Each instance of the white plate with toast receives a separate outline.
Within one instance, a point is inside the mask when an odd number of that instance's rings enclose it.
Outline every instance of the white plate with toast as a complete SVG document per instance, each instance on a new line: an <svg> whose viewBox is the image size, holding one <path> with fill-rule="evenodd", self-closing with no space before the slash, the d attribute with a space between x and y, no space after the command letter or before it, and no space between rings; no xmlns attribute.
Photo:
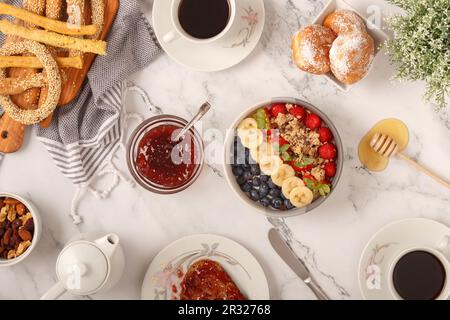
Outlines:
<svg viewBox="0 0 450 320"><path fill-rule="evenodd" d="M182 290L180 284L191 266L197 262L203 260L211 260L218 263L225 271L247 300L266 300L270 299L268 283L263 270L259 263L251 253L245 248L239 244L227 238L221 236L206 234L200 234L182 238L172 243L163 249L152 261L146 273L143 283L141 295L142 299L147 300L178 300Z"/></svg>

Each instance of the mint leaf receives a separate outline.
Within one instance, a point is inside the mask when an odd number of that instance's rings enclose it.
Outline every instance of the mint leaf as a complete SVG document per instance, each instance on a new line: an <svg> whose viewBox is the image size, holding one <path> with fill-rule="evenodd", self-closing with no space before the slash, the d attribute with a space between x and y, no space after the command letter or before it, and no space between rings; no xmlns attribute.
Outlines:
<svg viewBox="0 0 450 320"><path fill-rule="evenodd" d="M254 116L255 120L256 120L258 125L258 129L269 129L269 123L265 110L262 108L261 108L257 110Z"/></svg>
<svg viewBox="0 0 450 320"><path fill-rule="evenodd" d="M328 195L331 191L330 185L317 182L307 178L305 178L304 181L307 187L315 193L319 193L322 196L324 196Z"/></svg>
<svg viewBox="0 0 450 320"><path fill-rule="evenodd" d="M305 177L304 181L307 187L313 191L315 191L315 187L316 183L313 180L306 178Z"/></svg>
<svg viewBox="0 0 450 320"><path fill-rule="evenodd" d="M280 155L281 153L281 158L285 161L289 161L291 160L291 156L290 155L287 151L290 147L289 143L284 145L279 148Z"/></svg>
<svg viewBox="0 0 450 320"><path fill-rule="evenodd" d="M303 158L301 162L295 162L295 166L300 167L305 167L312 164L313 162L314 164L314 160L313 158L309 158L305 157L306 158Z"/></svg>

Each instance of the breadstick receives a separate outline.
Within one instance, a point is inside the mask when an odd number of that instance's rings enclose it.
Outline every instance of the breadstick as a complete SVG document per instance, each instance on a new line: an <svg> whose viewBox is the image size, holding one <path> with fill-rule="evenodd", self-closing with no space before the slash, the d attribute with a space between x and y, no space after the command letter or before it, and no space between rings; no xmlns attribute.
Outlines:
<svg viewBox="0 0 450 320"><path fill-rule="evenodd" d="M46 0L46 17L51 19L60 20L62 15L62 0ZM43 106L47 100L48 92L48 87L42 87L39 102L39 107ZM53 117L53 112L48 117L40 122L40 127L46 128L50 125ZM50 52L55 59L58 55L62 56L66 56L64 52L57 52L57 49L53 47L49 47ZM46 72L44 70L43 74L46 76ZM65 71L61 70L59 71L62 73Z"/></svg>
<svg viewBox="0 0 450 320"><path fill-rule="evenodd" d="M32 109L37 107L39 99L40 92L40 88L33 88L26 91L18 95L11 96L11 100L16 104L26 109ZM23 5L24 9L35 14L39 15L43 15L45 11L45 0L24 0ZM17 69L9 69L9 76L15 78L22 78L34 75L39 71L35 69L22 68ZM35 28L34 25L23 21L19 21L18 25L24 25L29 28ZM32 56L34 55L26 53L24 56ZM18 39L21 41L23 39Z"/></svg>
<svg viewBox="0 0 450 320"><path fill-rule="evenodd" d="M23 78L7 78L0 80L0 95L14 95L19 94L31 88L37 88L45 86L47 82L46 80L46 76L41 73L33 75Z"/></svg>
<svg viewBox="0 0 450 320"><path fill-rule="evenodd" d="M106 42L100 40L80 39L51 32L42 30L34 30L19 26L16 25L6 20L0 20L0 31L8 35L19 36L25 39L32 40L53 46L58 47L85 52L89 52L101 55L106 55Z"/></svg>
<svg viewBox="0 0 450 320"><path fill-rule="evenodd" d="M67 0L67 2L68 23L79 25L84 25L85 23L84 14L85 16L85 0ZM82 55L84 54L79 51L75 50L70 50L69 52L69 56L84 56ZM84 38L81 36L77 38Z"/></svg>
<svg viewBox="0 0 450 320"><path fill-rule="evenodd" d="M27 23L41 27L47 30L53 31L59 33L69 35L94 35L98 33L99 28L95 25L87 25L73 24L56 20L37 14L28 11L17 7L0 2L0 14L8 15L13 16L26 22ZM33 4L34 6L38 6L38 4Z"/></svg>
<svg viewBox="0 0 450 320"><path fill-rule="evenodd" d="M8 57L0 57L0 68L12 68L10 67L19 68L30 68L39 69L43 68L42 63L35 57L10 56ZM55 57L56 62L60 68L70 68L83 69L83 59L80 57Z"/></svg>
<svg viewBox="0 0 450 320"><path fill-rule="evenodd" d="M98 31L95 35L90 38L94 39L97 39L103 29L104 21L105 9L105 5L104 0L91 0L92 20L91 22L98 27Z"/></svg>

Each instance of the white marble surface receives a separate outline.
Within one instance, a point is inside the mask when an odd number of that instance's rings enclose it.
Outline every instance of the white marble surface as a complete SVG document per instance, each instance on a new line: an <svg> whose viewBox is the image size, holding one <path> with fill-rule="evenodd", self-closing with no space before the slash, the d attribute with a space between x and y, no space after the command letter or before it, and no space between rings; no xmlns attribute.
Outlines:
<svg viewBox="0 0 450 320"><path fill-rule="evenodd" d="M389 80L392 70L384 54L377 57L371 74L348 93L340 92L323 78L309 76L297 70L291 63L289 43L291 34L301 26L309 23L321 9L325 1L305 0L266 0L267 18L266 28L260 44L252 55L238 66L226 71L210 74L192 72L174 63L163 54L145 70L133 77L134 81L148 90L152 102L164 112L187 117L192 115L197 105L207 98L215 108L205 121L205 127L224 130L242 110L258 101L277 96L292 96L308 100L328 114L340 131L345 147L345 162L343 175L336 191L325 204L308 215L285 220L297 242L299 255L304 257L320 283L334 299L357 299L361 297L357 281L357 268L361 251L371 235L388 222L408 217L427 217L450 225L450 192L398 160L393 160L385 172L373 174L361 168L356 152L358 141L377 120L395 116L406 122L411 132L411 142L406 152L450 180L450 112L444 111L436 112L421 100L422 84L394 84ZM0 269L0 299L37 299L55 283L55 261L58 253L68 239L80 232L97 231L119 233L124 247L127 263L125 274L118 286L108 293L86 297L93 299L139 299L142 281L149 263L162 247L183 236L199 233L214 233L224 235L245 245L258 259L266 272L273 299L313 299L311 292L276 255L268 243L267 233L271 225L266 218L240 202L233 194L222 175L220 166L206 168L197 182L189 189L178 195L161 197L122 183L105 202L88 195L80 207L85 223L75 227L68 215L74 188L59 172L41 144L29 134L21 152L5 157L0 168L0 189L21 194L32 200L39 208L43 217L44 233L39 245L30 257L15 267ZM354 0L349 2L363 11L367 4ZM151 17L151 1L145 1L146 16ZM138 105L137 101L130 99L128 105ZM369 1L382 6L384 1ZM121 167L125 168L122 156Z"/></svg>

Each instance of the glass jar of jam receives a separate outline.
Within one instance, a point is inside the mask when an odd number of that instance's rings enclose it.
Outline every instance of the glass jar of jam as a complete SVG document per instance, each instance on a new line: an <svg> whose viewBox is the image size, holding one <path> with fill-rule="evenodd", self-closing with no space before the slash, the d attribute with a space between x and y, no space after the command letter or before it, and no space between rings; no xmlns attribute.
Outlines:
<svg viewBox="0 0 450 320"><path fill-rule="evenodd" d="M130 172L136 181L143 187L150 191L161 194L171 194L179 192L190 186L199 176L203 166L204 154L203 143L199 134L195 129L190 130L180 141L172 141L175 136L188 122L180 117L169 115L161 115L149 119L145 121L135 129L130 139L127 152L127 160Z"/></svg>

